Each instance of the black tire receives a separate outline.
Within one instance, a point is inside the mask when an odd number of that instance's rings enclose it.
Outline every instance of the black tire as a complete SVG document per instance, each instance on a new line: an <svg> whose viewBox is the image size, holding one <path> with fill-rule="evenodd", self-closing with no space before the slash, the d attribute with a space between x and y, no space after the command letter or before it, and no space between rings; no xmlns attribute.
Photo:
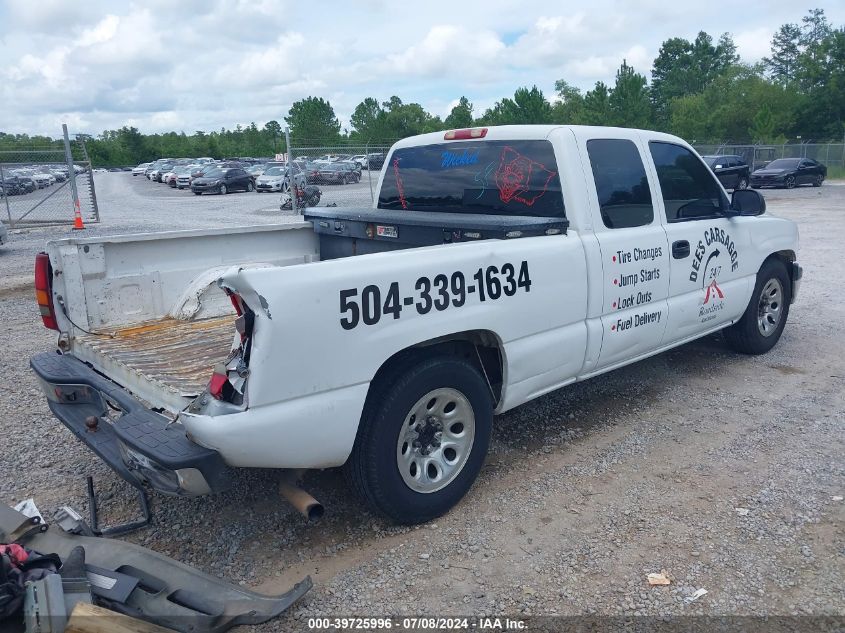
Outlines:
<svg viewBox="0 0 845 633"><path fill-rule="evenodd" d="M400 524L416 524L431 520L447 512L467 493L478 475L486 455L492 427L493 403L488 385L478 370L468 361L452 356L437 356L404 362L372 385L362 416L353 450L345 466L347 476L358 493L371 509ZM474 437L463 465L445 487L429 492L418 492L409 487L399 470L398 443L406 418L417 403L437 389L450 389L461 393L470 406L474 419Z"/></svg>
<svg viewBox="0 0 845 633"><path fill-rule="evenodd" d="M824 176L820 175L817 175L812 184L814 188L815 187L821 187L824 180Z"/></svg>
<svg viewBox="0 0 845 633"><path fill-rule="evenodd" d="M202 192L196 191L192 192L197 196L202 195Z"/></svg>
<svg viewBox="0 0 845 633"><path fill-rule="evenodd" d="M221 184L218 189L218 193L222 195L226 195L228 192L228 190L225 184Z"/></svg>
<svg viewBox="0 0 845 633"><path fill-rule="evenodd" d="M744 177L740 177L739 181L736 187L737 190L744 190L748 188L748 180L747 178L743 176Z"/></svg>
<svg viewBox="0 0 845 633"><path fill-rule="evenodd" d="M791 189L795 187L796 185L796 180L795 176L791 175L786 177L784 181L784 185L787 189Z"/></svg>
<svg viewBox="0 0 845 633"><path fill-rule="evenodd" d="M788 318L792 293L792 284L785 265L780 259L770 258L765 261L757 275L757 279L754 290L748 306L742 317L734 324L724 330L725 338L731 348L740 353L756 355L768 352L777 344ZM778 320L768 335L763 334L759 322L763 308L764 299L763 295L770 282L778 282L782 291L779 299L780 311Z"/></svg>
<svg viewBox="0 0 845 633"><path fill-rule="evenodd" d="M247 185L246 191L248 192L252 192L254 191L254 187L252 182L248 182Z"/></svg>

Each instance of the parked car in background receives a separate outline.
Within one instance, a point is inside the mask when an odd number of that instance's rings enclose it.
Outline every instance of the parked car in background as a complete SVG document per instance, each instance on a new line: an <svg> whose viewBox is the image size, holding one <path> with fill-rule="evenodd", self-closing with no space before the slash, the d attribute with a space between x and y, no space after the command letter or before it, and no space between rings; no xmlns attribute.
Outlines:
<svg viewBox="0 0 845 633"><path fill-rule="evenodd" d="M305 174L307 184L316 184L319 180L319 175L320 165L310 161L302 162L297 160L293 163Z"/></svg>
<svg viewBox="0 0 845 633"><path fill-rule="evenodd" d="M366 168L367 162L367 155L355 155L350 158L350 161L357 163L360 168L362 169Z"/></svg>
<svg viewBox="0 0 845 633"><path fill-rule="evenodd" d="M385 160L385 155L382 153L370 153L367 157L367 169L375 169L380 170L384 164Z"/></svg>
<svg viewBox="0 0 845 633"><path fill-rule="evenodd" d="M355 173L356 180L354 181L356 182L360 181L361 176L362 172L361 167L358 163L350 159L348 160L338 161L337 165L338 164L343 165L347 167Z"/></svg>
<svg viewBox="0 0 845 633"><path fill-rule="evenodd" d="M3 190L5 195L11 196L24 194L35 190L36 187L33 181L30 179L17 176L9 176L0 181L0 186Z"/></svg>
<svg viewBox="0 0 845 633"><path fill-rule="evenodd" d="M43 172L36 172L32 173L31 177L35 182L38 188L45 188L55 183L55 178L52 174Z"/></svg>
<svg viewBox="0 0 845 633"><path fill-rule="evenodd" d="M147 168L152 163L140 163L139 165L132 169L132 176L144 175Z"/></svg>
<svg viewBox="0 0 845 633"><path fill-rule="evenodd" d="M21 193L30 193L36 190L37 186L34 180L27 176L18 177L21 188Z"/></svg>
<svg viewBox="0 0 845 633"><path fill-rule="evenodd" d="M307 181L305 173L295 165L289 167L273 166L268 169L260 176L256 179L256 192L282 192L287 191L290 185L290 178L291 170L293 173L293 179L297 186L304 187Z"/></svg>
<svg viewBox="0 0 845 633"><path fill-rule="evenodd" d="M722 185L727 189L746 189L749 184L750 169L747 163L739 155L721 155L719 156L702 156L705 162L714 173Z"/></svg>
<svg viewBox="0 0 845 633"><path fill-rule="evenodd" d="M348 164L342 163L326 163L318 165L319 169L317 178L317 182L325 184L347 184L353 182L357 182L358 178L353 170Z"/></svg>
<svg viewBox="0 0 845 633"><path fill-rule="evenodd" d="M250 175L253 179L254 183L264 173L267 168L265 164L255 164L246 169L246 170Z"/></svg>
<svg viewBox="0 0 845 633"><path fill-rule="evenodd" d="M231 191L254 191L254 186L253 181L250 175L242 168L224 168L219 168L210 170L201 177L194 179L191 184L191 190L197 195L204 193L214 193L225 194Z"/></svg>
<svg viewBox="0 0 845 633"><path fill-rule="evenodd" d="M0 245L5 244L8 240L8 231L4 223L0 221Z"/></svg>
<svg viewBox="0 0 845 633"><path fill-rule="evenodd" d="M192 173L199 167L196 165L187 165L177 168L176 173L175 188L182 189L189 188L193 178Z"/></svg>
<svg viewBox="0 0 845 633"><path fill-rule="evenodd" d="M750 178L750 187L755 188L771 186L778 187L793 188L800 185L809 184L815 187L821 186L827 174L826 166L812 159L806 158L782 158L773 161L762 168L754 171Z"/></svg>

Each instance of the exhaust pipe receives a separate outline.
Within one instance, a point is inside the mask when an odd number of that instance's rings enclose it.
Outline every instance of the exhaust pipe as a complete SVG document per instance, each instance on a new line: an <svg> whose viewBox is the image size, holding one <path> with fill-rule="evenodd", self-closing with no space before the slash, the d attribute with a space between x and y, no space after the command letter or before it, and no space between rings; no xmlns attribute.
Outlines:
<svg viewBox="0 0 845 633"><path fill-rule="evenodd" d="M279 484L279 492L297 511L305 517L307 521L316 521L322 517L324 513L324 508L322 504L299 486L297 482L303 471L295 471L282 475Z"/></svg>

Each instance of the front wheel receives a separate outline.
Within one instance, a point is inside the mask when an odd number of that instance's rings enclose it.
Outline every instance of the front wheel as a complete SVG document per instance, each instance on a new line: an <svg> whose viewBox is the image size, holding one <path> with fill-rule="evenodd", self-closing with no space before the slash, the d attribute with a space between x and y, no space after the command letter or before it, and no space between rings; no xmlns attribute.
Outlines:
<svg viewBox="0 0 845 633"><path fill-rule="evenodd" d="M463 497L475 481L485 458L491 433L493 405L488 384L474 365L462 358L439 356L408 364L373 384L363 414L353 450L346 465L347 474L353 485L371 508L398 523L413 524L428 521L445 513Z"/></svg>
<svg viewBox="0 0 845 633"><path fill-rule="evenodd" d="M790 175L785 178L784 184L787 189L791 189L795 187L796 185L796 181L795 177Z"/></svg>
<svg viewBox="0 0 845 633"><path fill-rule="evenodd" d="M219 194L224 195L228 193L228 191L226 185L222 184L219 187Z"/></svg>
<svg viewBox="0 0 845 633"><path fill-rule="evenodd" d="M246 187L247 192L253 192L254 190L254 186L252 182L248 182L247 185L247 189Z"/></svg>
<svg viewBox="0 0 845 633"><path fill-rule="evenodd" d="M745 313L736 323L723 331L728 344L736 351L754 355L766 353L774 347L781 335L788 317L791 299L792 286L786 267L779 259L767 259L758 273L754 292Z"/></svg>
<svg viewBox="0 0 845 633"><path fill-rule="evenodd" d="M736 189L740 190L744 190L748 188L748 179L744 177L741 177L736 187Z"/></svg>

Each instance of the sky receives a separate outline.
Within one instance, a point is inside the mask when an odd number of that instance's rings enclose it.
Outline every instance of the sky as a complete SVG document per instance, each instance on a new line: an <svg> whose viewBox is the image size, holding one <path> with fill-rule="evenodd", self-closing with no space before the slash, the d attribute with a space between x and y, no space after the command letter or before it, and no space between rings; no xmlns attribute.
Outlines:
<svg viewBox="0 0 845 633"><path fill-rule="evenodd" d="M411 2L372 0L306 2L278 0L146 0L139 2L44 0L0 0L0 131L58 136L65 121L72 133L96 133L130 124L145 132L211 130L284 119L292 102L311 95L329 99L345 129L356 105L368 95L385 102L391 95L422 104L429 112L445 117L462 94L471 99L477 115L520 86L537 85L550 98L554 93L554 81L561 78L587 91L599 80L612 84L622 59L647 76L662 41L675 36L691 39L702 29L716 37L730 31L743 61L754 63L768 53L771 36L782 23L799 21L810 7L822 7L835 27L845 24L845 2L815 0L805 7L788 0L748 1L728 3L651 0L579 0L464 0Z"/></svg>

